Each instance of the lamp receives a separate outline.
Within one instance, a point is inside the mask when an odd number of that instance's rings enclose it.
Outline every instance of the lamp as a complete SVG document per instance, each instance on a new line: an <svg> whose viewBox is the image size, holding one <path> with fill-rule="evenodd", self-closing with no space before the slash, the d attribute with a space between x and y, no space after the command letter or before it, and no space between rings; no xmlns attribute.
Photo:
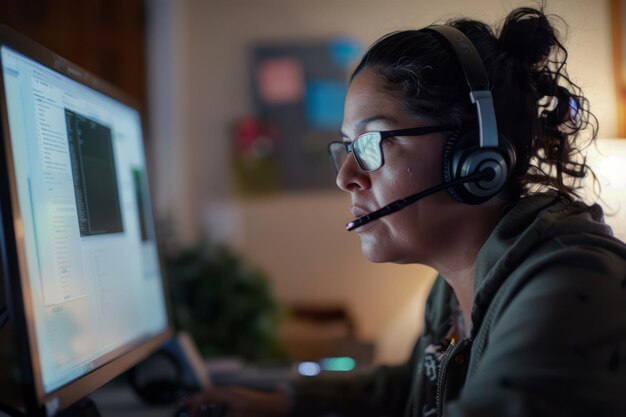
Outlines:
<svg viewBox="0 0 626 417"><path fill-rule="evenodd" d="M599 201L605 211L605 222L611 226L616 237L626 242L626 139L597 139L596 145L589 148L587 154L587 163L593 170L601 186L600 195L601 201ZM585 195L590 196L593 184L590 180L585 183Z"/></svg>

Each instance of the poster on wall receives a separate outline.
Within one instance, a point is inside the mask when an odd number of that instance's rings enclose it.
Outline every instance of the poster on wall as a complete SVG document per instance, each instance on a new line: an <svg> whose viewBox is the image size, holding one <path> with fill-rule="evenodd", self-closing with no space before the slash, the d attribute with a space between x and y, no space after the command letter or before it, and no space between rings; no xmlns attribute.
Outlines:
<svg viewBox="0 0 626 417"><path fill-rule="evenodd" d="M243 181L262 183L257 189L288 191L335 188L335 174L328 159L327 143L340 137L344 101L351 69L362 52L361 46L355 40L342 38L322 41L305 41L289 43L270 43L254 45L250 50L251 87L256 131L266 132L248 143L257 143L265 152L263 167L250 159L245 167L239 164L238 170ZM252 163L259 168L260 175L249 172Z"/></svg>

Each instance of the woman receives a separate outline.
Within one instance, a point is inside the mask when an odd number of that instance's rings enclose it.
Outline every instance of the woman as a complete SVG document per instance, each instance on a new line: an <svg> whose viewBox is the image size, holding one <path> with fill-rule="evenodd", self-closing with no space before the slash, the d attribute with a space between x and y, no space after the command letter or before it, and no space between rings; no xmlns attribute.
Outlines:
<svg viewBox="0 0 626 417"><path fill-rule="evenodd" d="M382 369L368 378L338 381L302 381L294 383L290 397L282 392L263 394L238 389L200 395L189 402L193 407L203 401L226 401L235 415L279 415L289 410L294 415L315 415L331 409L345 415L481 416L626 416L626 248L602 221L602 208L579 202L576 183L590 171L578 154L584 144L595 139L597 129L586 100L565 73L566 52L558 39L556 29L540 9L520 8L509 14L497 37L486 24L462 18L445 24L465 34L478 53L488 76L498 130L497 139L488 137L487 105L474 90L470 101L471 71L453 49L455 42L466 49L464 41L450 41L434 28L393 33L373 44L354 71L345 104L342 141L330 145L339 187L350 195L362 252L372 262L417 263L432 266L440 275L429 296L425 326L409 363L403 367ZM425 196L416 193L443 189Z"/></svg>

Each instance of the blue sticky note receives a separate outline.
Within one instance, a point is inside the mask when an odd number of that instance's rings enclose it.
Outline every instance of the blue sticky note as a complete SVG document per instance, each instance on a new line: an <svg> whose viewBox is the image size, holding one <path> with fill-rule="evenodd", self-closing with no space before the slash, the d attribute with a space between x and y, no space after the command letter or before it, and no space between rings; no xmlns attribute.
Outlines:
<svg viewBox="0 0 626 417"><path fill-rule="evenodd" d="M346 82L330 80L315 80L307 83L306 94L306 110L308 122L311 127L332 130L339 130L343 119L343 110L345 97L347 93L347 87Z"/></svg>
<svg viewBox="0 0 626 417"><path fill-rule="evenodd" d="M332 60L340 69L348 69L353 62L363 53L363 48L357 40L350 38L337 38L329 43L329 53Z"/></svg>

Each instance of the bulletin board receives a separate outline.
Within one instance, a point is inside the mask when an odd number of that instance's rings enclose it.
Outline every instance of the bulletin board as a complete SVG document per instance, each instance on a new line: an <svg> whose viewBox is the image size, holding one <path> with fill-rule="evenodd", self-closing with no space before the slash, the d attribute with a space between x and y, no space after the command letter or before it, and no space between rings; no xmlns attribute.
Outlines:
<svg viewBox="0 0 626 417"><path fill-rule="evenodd" d="M346 95L350 70L361 53L361 47L355 40L339 39L281 44L262 44L254 46L251 50L252 99L254 103L255 116L275 132L277 174L278 188L284 191L336 188L335 175L327 154L327 146L330 141L340 139L344 100Z"/></svg>

